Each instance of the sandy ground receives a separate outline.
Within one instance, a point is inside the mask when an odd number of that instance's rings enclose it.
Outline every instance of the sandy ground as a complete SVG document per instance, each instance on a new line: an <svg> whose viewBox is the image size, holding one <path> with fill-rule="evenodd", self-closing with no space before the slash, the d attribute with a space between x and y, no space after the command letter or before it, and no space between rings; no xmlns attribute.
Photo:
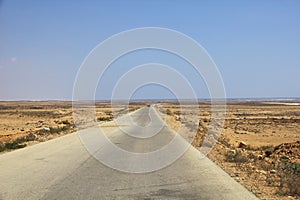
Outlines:
<svg viewBox="0 0 300 200"><path fill-rule="evenodd" d="M261 199L300 199L300 135L299 131L300 125L300 109L299 102L269 102L247 101L229 101L227 105L225 122L222 130L214 145L208 155L208 157L220 166L224 170L256 195ZM166 122L176 131L180 130L180 126L188 126L192 136L195 137L191 144L200 150L204 146L208 144L204 142L205 136L209 135L208 127L211 121L210 106L209 102L200 102L198 114L194 114L198 106L180 106L171 102L166 103L161 103L160 111L164 114ZM198 127L191 125L195 118L200 120ZM185 121L190 121L190 124Z"/></svg>
<svg viewBox="0 0 300 200"><path fill-rule="evenodd" d="M45 101L43 102L0 102L0 153L20 148L57 137L63 135L76 131L76 129L73 118L72 102L67 102L51 101L49 102ZM101 123L111 120L114 115L119 115L127 113L128 111L132 111L141 107L142 106L138 103L130 105L128 109L125 105L116 106L112 110L110 102L97 102L95 105L96 118L95 120Z"/></svg>
<svg viewBox="0 0 300 200"><path fill-rule="evenodd" d="M300 199L300 135L299 131L300 125L300 101L277 102L245 101L231 101L227 102L225 122L219 136L214 129L208 134L208 127L211 121L211 109L210 102L204 101L199 103L200 107L187 104L180 106L175 102L160 101L162 102L134 102L128 108L121 104L115 108L113 115L110 103L106 102L97 102L95 106L96 120L100 123L112 120L114 115L121 115L149 104L155 103L168 125L191 142L193 146L200 149L207 144L213 147L208 156L212 160L244 186L262 199ZM0 102L0 154L50 139L76 131L73 119L71 102ZM217 144L211 144L203 139L210 133Z"/></svg>

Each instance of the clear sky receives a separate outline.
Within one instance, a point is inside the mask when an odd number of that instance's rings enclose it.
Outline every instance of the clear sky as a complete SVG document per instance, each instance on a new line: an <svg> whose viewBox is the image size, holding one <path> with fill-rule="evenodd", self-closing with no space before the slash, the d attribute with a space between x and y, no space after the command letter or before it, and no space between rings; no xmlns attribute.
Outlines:
<svg viewBox="0 0 300 200"><path fill-rule="evenodd" d="M182 32L199 42L208 52L220 70L225 86L227 97L232 98L283 97L300 97L300 1L295 0L221 1L201 1L141 0L117 1L111 0L101 1L63 1L59 0L39 1L29 1L5 0L0 2L0 100L22 100L71 99L74 80L80 65L91 50L99 43L114 34L130 29L142 27L160 27L173 29ZM139 89L134 95L138 98L170 98L171 93L155 85ZM104 77L108 80L118 79L112 75L121 74L123 69L117 66ZM192 71L184 71L188 79L194 80ZM97 95L98 100L109 96L103 92ZM199 92L197 96L205 98L207 94ZM107 83L108 88L112 88L114 83ZM156 53L150 52L151 56Z"/></svg>

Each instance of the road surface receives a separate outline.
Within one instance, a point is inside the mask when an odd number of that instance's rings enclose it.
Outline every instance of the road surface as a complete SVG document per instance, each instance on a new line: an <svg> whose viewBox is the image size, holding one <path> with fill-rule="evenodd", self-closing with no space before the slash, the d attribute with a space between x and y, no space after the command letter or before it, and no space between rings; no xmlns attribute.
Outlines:
<svg viewBox="0 0 300 200"><path fill-rule="evenodd" d="M33 199L132 199L140 200L165 199L226 199L230 200L241 199L258 199L234 180L207 158L199 159L199 153L195 148L191 147L178 159L170 165L159 170L146 173L128 173L119 171L106 166L93 157L83 145L81 141L97 141L97 136L92 129L87 129L80 132L81 138L75 133L35 145L4 154L0 156L0 199L6 200ZM151 130L155 128L156 123L161 124L161 117L152 110L151 120L149 114L153 107L145 107L133 113L125 115L119 119L123 131L116 126L112 126L111 123L103 124L103 129L107 130L105 134L114 144L127 151L141 153L152 151L162 147L174 138L174 134L168 127L164 126L157 135L151 136ZM101 157L114 158L113 152L107 151L100 147L94 147L97 153L101 152ZM132 127L131 119L139 125L148 127L143 131ZM131 136L123 133L124 129L130 132ZM133 168L139 166L133 159ZM124 160L123 166L131 169ZM151 126L147 126L152 119ZM140 163L141 167L146 163ZM137 138L132 136L142 137Z"/></svg>

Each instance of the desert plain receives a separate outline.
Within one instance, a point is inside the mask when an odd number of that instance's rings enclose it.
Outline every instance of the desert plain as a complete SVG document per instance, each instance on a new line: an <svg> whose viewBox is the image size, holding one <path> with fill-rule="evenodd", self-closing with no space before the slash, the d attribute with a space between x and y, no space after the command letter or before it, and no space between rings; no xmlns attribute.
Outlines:
<svg viewBox="0 0 300 200"><path fill-rule="evenodd" d="M117 107L111 108L111 102L99 101L95 102L95 122L104 123L112 120L118 116L152 104L159 105L157 109L162 115L167 125L177 132L182 126L185 132L191 132L192 137L191 144L196 148L200 149L204 146L209 146L210 150L207 156L237 181L243 185L261 199L300 199L300 193L300 100L232 100L227 101L225 118L219 133L215 137L215 143L207 144L204 139L209 131L209 125L212 120L211 113L211 101L200 101L195 113L195 105L188 105L188 101L183 107L175 101L132 101L129 106L121 104ZM72 102L64 101L2 101L0 105L0 154L2 154L48 140L77 131L73 118ZM191 124L196 121L197 125Z"/></svg>

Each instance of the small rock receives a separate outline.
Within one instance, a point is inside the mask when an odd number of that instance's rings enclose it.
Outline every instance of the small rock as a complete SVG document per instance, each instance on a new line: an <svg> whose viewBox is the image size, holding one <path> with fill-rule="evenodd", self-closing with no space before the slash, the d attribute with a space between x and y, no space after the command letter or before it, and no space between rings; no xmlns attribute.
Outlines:
<svg viewBox="0 0 300 200"><path fill-rule="evenodd" d="M68 125L71 123L67 120L65 120L61 122L64 123L62 124Z"/></svg>
<svg viewBox="0 0 300 200"><path fill-rule="evenodd" d="M42 130L46 131L50 131L50 128L46 127L43 127Z"/></svg>
<svg viewBox="0 0 300 200"><path fill-rule="evenodd" d="M266 174L268 173L266 171L262 170L261 169L261 174L267 175Z"/></svg>
<svg viewBox="0 0 300 200"><path fill-rule="evenodd" d="M234 155L236 154L236 150L232 149L230 149L229 152Z"/></svg>
<svg viewBox="0 0 300 200"><path fill-rule="evenodd" d="M263 170L259 170L259 173L262 174L267 174L267 172Z"/></svg>
<svg viewBox="0 0 300 200"><path fill-rule="evenodd" d="M243 141L239 142L238 148L244 148L248 145Z"/></svg>
<svg viewBox="0 0 300 200"><path fill-rule="evenodd" d="M274 169L270 171L271 174L275 174L276 173L276 169L275 171Z"/></svg>
<svg viewBox="0 0 300 200"><path fill-rule="evenodd" d="M265 153L266 157L269 157L272 153L272 151L270 150L266 150Z"/></svg>
<svg viewBox="0 0 300 200"><path fill-rule="evenodd" d="M257 156L258 160L262 160L263 159L263 155L259 155Z"/></svg>

